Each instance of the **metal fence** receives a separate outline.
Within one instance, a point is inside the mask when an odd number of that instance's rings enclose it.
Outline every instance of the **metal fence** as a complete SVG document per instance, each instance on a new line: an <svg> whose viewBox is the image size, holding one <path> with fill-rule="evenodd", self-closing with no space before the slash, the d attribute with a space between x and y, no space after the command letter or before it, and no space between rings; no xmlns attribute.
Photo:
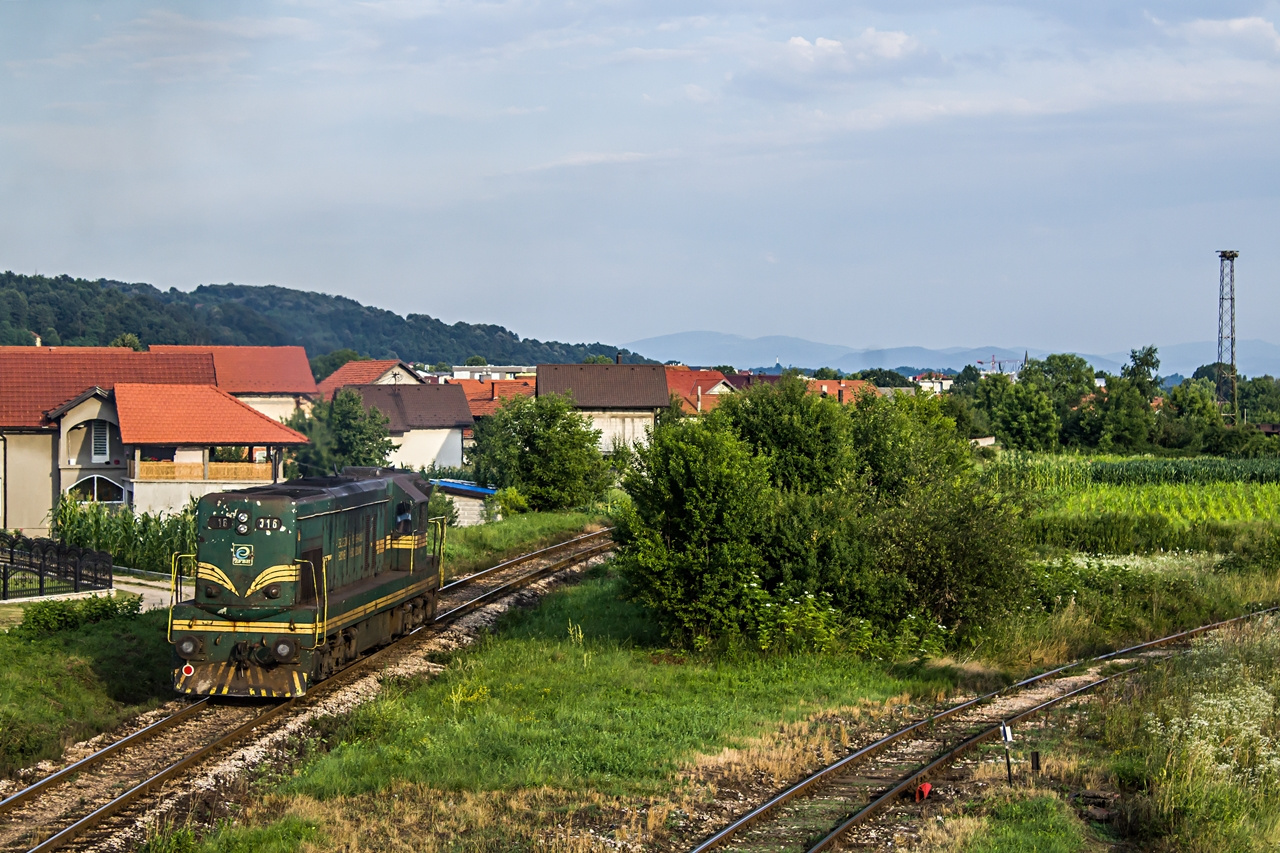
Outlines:
<svg viewBox="0 0 1280 853"><path fill-rule="evenodd" d="M110 553L74 547L48 539L31 539L20 534L11 534L0 531L0 600L86 591L111 589L113 585L113 559Z"/></svg>

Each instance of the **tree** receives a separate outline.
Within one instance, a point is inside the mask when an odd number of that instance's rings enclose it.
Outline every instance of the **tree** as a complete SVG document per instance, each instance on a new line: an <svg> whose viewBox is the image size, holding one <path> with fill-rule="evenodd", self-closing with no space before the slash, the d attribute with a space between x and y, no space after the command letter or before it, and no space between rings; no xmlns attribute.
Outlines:
<svg viewBox="0 0 1280 853"><path fill-rule="evenodd" d="M1018 373L1018 384L1037 388L1047 393L1060 420L1065 419L1069 411L1078 406L1083 399L1095 390L1094 374L1092 369L1082 357L1069 354L1052 354L1041 360L1032 358Z"/></svg>
<svg viewBox="0 0 1280 853"><path fill-rule="evenodd" d="M1083 443L1092 445L1106 452L1132 452L1149 448L1155 424L1155 416L1150 401L1133 381L1127 378L1111 376L1107 378L1105 388L1096 393L1090 404L1082 410L1077 433Z"/></svg>
<svg viewBox="0 0 1280 853"><path fill-rule="evenodd" d="M325 476L348 466L387 466L390 453L396 448L388 432L388 419L374 407L365 408L361 397L354 390L344 389L336 394L331 402L316 404L310 414L298 409L286 424L307 436L311 443L296 449L287 476Z"/></svg>
<svg viewBox="0 0 1280 853"><path fill-rule="evenodd" d="M843 378L842 372L834 368L828 367L821 367L814 371L812 378L818 380L839 380Z"/></svg>
<svg viewBox="0 0 1280 853"><path fill-rule="evenodd" d="M507 397L497 411L480 422L475 429L476 443L470 455L478 481L500 487L516 487L534 510L552 510L584 505L601 498L609 482L608 467L598 447L601 431L592 428L588 419L577 412L569 395L542 395L534 397Z"/></svg>
<svg viewBox="0 0 1280 853"><path fill-rule="evenodd" d="M345 348L335 350L324 355L318 356L310 360L310 364L314 378L318 382L331 375L348 362L370 360L368 356L362 355L351 349Z"/></svg>
<svg viewBox="0 0 1280 853"><path fill-rule="evenodd" d="M797 376L784 376L779 382L752 386L741 392L724 396L710 416L726 419L755 453L771 460L770 468L776 485L785 490L820 492L833 487L853 470L855 457L850 437L850 422L842 406L832 398L811 394L806 380Z"/></svg>
<svg viewBox="0 0 1280 853"><path fill-rule="evenodd" d="M1149 402L1157 395L1159 390L1155 379L1160 363L1156 346L1147 346L1140 349L1131 350L1130 362L1121 368L1121 377L1129 381L1132 388L1142 395Z"/></svg>
<svg viewBox="0 0 1280 853"><path fill-rule="evenodd" d="M876 387L911 387L915 384L909 379L896 371L880 368L872 368L858 372L856 378L869 382Z"/></svg>
<svg viewBox="0 0 1280 853"><path fill-rule="evenodd" d="M137 335L131 332L126 332L118 335L110 342L109 347L129 348L135 351L142 351L144 347Z"/></svg>
<svg viewBox="0 0 1280 853"><path fill-rule="evenodd" d="M971 395L975 393L982 376L980 370L974 365L970 364L965 366L954 378L949 393L959 395Z"/></svg>
<svg viewBox="0 0 1280 853"><path fill-rule="evenodd" d="M996 436L1005 447L1012 449L1047 451L1058 447L1060 422L1048 394L1033 386L1018 382L1010 385L991 413Z"/></svg>
<svg viewBox="0 0 1280 853"><path fill-rule="evenodd" d="M464 363L467 366L487 366L488 363L484 356L477 355L474 355L467 357Z"/></svg>
<svg viewBox="0 0 1280 853"><path fill-rule="evenodd" d="M611 364L615 361L607 355L590 355L582 360L582 364Z"/></svg>
<svg viewBox="0 0 1280 853"><path fill-rule="evenodd" d="M731 365L718 365L710 369L719 372L726 376L737 375L737 369Z"/></svg>
<svg viewBox="0 0 1280 853"><path fill-rule="evenodd" d="M449 372L453 368L449 361L438 361L433 365L432 370L435 372Z"/></svg>
<svg viewBox="0 0 1280 853"><path fill-rule="evenodd" d="M767 460L754 455L725 422L707 418L668 422L654 431L649 444L635 448L636 461L623 483L632 500L619 525L617 536L622 547L621 566L630 581L633 597L652 608L668 636L682 644L704 645L715 638L738 633L751 616L765 564L759 543L764 533L774 495L770 484Z"/></svg>

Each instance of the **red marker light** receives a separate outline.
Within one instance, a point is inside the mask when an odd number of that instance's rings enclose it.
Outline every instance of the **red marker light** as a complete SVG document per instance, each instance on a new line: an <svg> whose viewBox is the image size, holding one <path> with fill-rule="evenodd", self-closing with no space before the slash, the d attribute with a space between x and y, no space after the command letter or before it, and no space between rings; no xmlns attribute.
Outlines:
<svg viewBox="0 0 1280 853"><path fill-rule="evenodd" d="M188 677L193 675L195 671L193 666L188 663L183 666L181 671L183 675Z"/></svg>

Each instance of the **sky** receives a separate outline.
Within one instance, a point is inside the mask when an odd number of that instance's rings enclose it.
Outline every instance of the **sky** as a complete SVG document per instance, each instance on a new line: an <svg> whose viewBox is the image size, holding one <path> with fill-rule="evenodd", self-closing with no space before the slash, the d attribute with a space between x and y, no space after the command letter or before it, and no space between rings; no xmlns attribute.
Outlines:
<svg viewBox="0 0 1280 853"><path fill-rule="evenodd" d="M1238 337L1275 340L1280 270L1280 3L1176 0L1149 5L1081 0L990 2L800 0L791 3L550 0L194 3L0 1L0 269L136 281L187 290L204 283L270 284L340 294L402 313L504 325L527 337L618 343L687 330L798 337L855 347L1000 345L1095 351L1213 339L1217 328L1218 249L1237 249Z"/></svg>

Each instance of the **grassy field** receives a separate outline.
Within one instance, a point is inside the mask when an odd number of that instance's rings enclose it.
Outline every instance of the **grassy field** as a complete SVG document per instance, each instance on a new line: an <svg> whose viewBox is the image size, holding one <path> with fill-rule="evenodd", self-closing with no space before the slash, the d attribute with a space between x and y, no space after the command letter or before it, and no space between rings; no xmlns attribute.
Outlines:
<svg viewBox="0 0 1280 853"><path fill-rule="evenodd" d="M0 773L6 773L39 760L59 755L65 745L111 728L140 711L171 698L169 675L170 648L165 637L165 612L155 611L135 617L122 617L34 639L12 631L0 634Z"/></svg>
<svg viewBox="0 0 1280 853"><path fill-rule="evenodd" d="M462 528L449 528L446 536L445 559L445 572L447 577L458 577L530 551L566 540L590 528L597 529L602 519L592 514L573 512L547 512L516 515L498 522Z"/></svg>

